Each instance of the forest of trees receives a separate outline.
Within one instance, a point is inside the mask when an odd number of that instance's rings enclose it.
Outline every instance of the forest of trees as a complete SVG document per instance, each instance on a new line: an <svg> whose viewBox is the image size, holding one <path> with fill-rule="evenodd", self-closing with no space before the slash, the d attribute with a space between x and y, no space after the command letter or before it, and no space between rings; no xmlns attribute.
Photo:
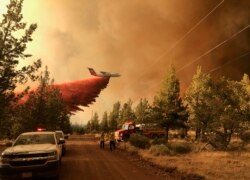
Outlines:
<svg viewBox="0 0 250 180"><path fill-rule="evenodd" d="M39 126L45 126L48 130L57 129L62 129L66 131L70 131L69 115L70 115L61 99L61 95L58 90L50 88L51 83L47 67L43 73L39 72L41 65L41 60L36 60L31 63L31 65L23 65L30 61L32 55L27 53L26 52L27 44L32 41L32 35L37 28L37 24L31 24L28 28L26 23L22 21L23 17L22 12L22 8L23 0L10 0L10 2L7 6L7 12L2 17L0 24L0 138L11 138L25 131L34 131ZM20 99L27 94L29 88L27 84L33 81L39 83L39 86L36 92L33 92L28 100L25 104L20 104ZM17 94L15 89L19 86L25 87L23 91Z"/></svg>
<svg viewBox="0 0 250 180"><path fill-rule="evenodd" d="M122 123L127 120L133 120L137 123L155 123L157 124L166 130L166 140L168 141L169 130L178 130L184 138L189 130L195 131L195 140L208 142L216 148L223 149L227 147L230 142L232 135L237 134L242 134L248 130L250 119L250 83L249 76L244 74L241 81L230 80L223 77L220 79L213 79L210 74L204 73L199 66L183 96L180 96L180 84L173 66L170 66L162 82L161 88L158 94L155 95L152 104L146 99L141 99L137 105L133 107L133 103L130 99L123 104L118 101L113 105L113 109L109 114L106 110L101 119L96 112L90 121L89 120L86 128L88 132L111 131L121 127Z"/></svg>

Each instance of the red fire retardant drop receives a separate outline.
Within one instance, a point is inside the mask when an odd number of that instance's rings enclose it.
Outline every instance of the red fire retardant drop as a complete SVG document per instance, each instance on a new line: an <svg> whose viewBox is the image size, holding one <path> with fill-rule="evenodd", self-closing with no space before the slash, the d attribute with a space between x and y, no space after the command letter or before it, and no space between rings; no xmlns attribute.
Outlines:
<svg viewBox="0 0 250 180"><path fill-rule="evenodd" d="M87 106L92 103L95 102L95 98L97 98L100 93L102 89L106 88L107 85L109 81L109 77L94 77L86 79L65 83L52 85L55 87L59 89L62 95L63 101L65 102L69 109L69 111L73 112L81 110L83 110L78 107L81 106ZM22 98L20 103L25 103L28 99L28 95Z"/></svg>

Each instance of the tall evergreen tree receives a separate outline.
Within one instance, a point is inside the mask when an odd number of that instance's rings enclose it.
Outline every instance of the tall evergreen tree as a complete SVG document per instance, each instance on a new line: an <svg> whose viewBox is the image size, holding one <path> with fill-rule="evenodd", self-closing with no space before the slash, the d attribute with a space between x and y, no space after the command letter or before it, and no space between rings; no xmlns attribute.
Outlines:
<svg viewBox="0 0 250 180"><path fill-rule="evenodd" d="M26 103L15 108L16 111L13 125L15 130L19 124L20 131L30 131L34 130L40 126L49 130L63 130L66 132L70 131L69 113L66 109L66 105L64 103L60 93L58 89L53 88L52 84L53 80L51 81L49 77L49 73L46 66L45 72L41 75L40 80L40 84L37 90L31 93Z"/></svg>
<svg viewBox="0 0 250 180"><path fill-rule="evenodd" d="M108 120L109 128L111 131L116 130L118 125L118 121L120 118L120 103L119 101L117 102L113 105L113 110L110 112Z"/></svg>
<svg viewBox="0 0 250 180"><path fill-rule="evenodd" d="M136 123L151 123L149 122L153 120L152 119L150 115L151 115L151 108L149 103L147 99L140 99L140 101L136 107L135 108Z"/></svg>
<svg viewBox="0 0 250 180"><path fill-rule="evenodd" d="M238 93L241 97L240 96L241 109L244 116L243 121L246 123L246 128L247 130L249 126L248 126L250 122L250 80L248 75L246 74L244 74L241 81L239 82L242 90L242 93Z"/></svg>
<svg viewBox="0 0 250 180"><path fill-rule="evenodd" d="M108 122L108 115L106 110L103 115L102 120L100 124L100 130L104 132L108 132L109 131Z"/></svg>
<svg viewBox="0 0 250 180"><path fill-rule="evenodd" d="M134 112L132 108L133 103L131 99L130 99L125 103L124 103L122 108L120 112L121 115L119 123L120 127L126 120L135 120L135 116Z"/></svg>
<svg viewBox="0 0 250 180"><path fill-rule="evenodd" d="M212 126L213 127L212 132L216 135L215 139L210 140L210 143L215 147L219 149L226 149L229 144L231 140L232 135L236 132L241 132L242 130L242 123L245 117L244 115L244 111L242 108L242 98L241 94L244 94L244 90L239 82L235 81L229 80L223 77L217 82L215 87L216 91L216 107L215 111L217 115L214 122Z"/></svg>
<svg viewBox="0 0 250 180"><path fill-rule="evenodd" d="M196 135L196 139L204 139L205 132L211 131L209 130L213 127L210 127L210 126L215 117L215 109L218 106L214 106L215 92L214 93L213 83L211 78L209 74L203 73L202 72L201 67L198 67L196 73L193 77L191 83L186 91L184 99L187 105L189 113L189 120L190 126L195 128Z"/></svg>
<svg viewBox="0 0 250 180"><path fill-rule="evenodd" d="M86 129L89 134L92 130L92 126L91 121L90 119L87 123L86 128Z"/></svg>
<svg viewBox="0 0 250 180"><path fill-rule="evenodd" d="M26 29L27 24L22 22L22 6L23 0L10 0L10 2L7 6L7 13L3 15L2 23L0 21L0 136L6 135L10 133L8 127L12 125L9 120L12 119L11 110L12 110L11 106L17 99L14 93L14 91L18 83L24 84L29 80L36 80L37 78L35 72L40 68L41 64L41 60L34 61L32 65L25 65L18 68L16 67L22 65L22 60L25 60L32 55L26 53L25 51L28 43L32 41L32 33L36 30L37 26L36 24L32 24ZM17 32L24 32L24 35L22 37L17 36Z"/></svg>
<svg viewBox="0 0 250 180"><path fill-rule="evenodd" d="M100 127L99 122L99 117L97 113L98 112L95 112L91 120L92 129L92 133L94 131L98 132Z"/></svg>
<svg viewBox="0 0 250 180"><path fill-rule="evenodd" d="M188 116L186 109L183 105L180 96L180 91L179 80L177 79L175 70L173 66L171 66L164 79L162 85L161 89L158 95L155 96L153 103L153 116L155 120L155 122L164 128L165 128L166 132L166 141L168 141L168 136L170 128L177 128L181 127L185 128L186 127L186 123Z"/></svg>

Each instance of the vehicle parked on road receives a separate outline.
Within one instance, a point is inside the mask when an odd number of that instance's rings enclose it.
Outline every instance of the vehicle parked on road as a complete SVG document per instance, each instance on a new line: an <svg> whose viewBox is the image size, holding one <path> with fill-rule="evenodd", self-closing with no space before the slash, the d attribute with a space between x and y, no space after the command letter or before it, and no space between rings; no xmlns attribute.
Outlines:
<svg viewBox="0 0 250 180"><path fill-rule="evenodd" d="M134 124L136 123L132 120L127 120L122 126L122 128L116 131L115 132L115 139L118 141L125 141L129 138L131 134L136 133L142 134L143 135L149 138L157 138L162 137L166 134L165 133L164 129L163 129L159 127L155 124Z"/></svg>
<svg viewBox="0 0 250 180"><path fill-rule="evenodd" d="M57 141L56 134L55 132L26 132L28 133L23 133L17 137L17 139L13 142L12 146L3 151L0 157L0 178L14 178L21 179L19 178L42 177L57 177L59 174L60 165L61 161L61 149L60 145L64 141Z"/></svg>
<svg viewBox="0 0 250 180"><path fill-rule="evenodd" d="M65 140L67 137L66 135L66 138L63 132L64 131L61 131L57 130L59 131L54 131L56 132L57 140L62 142L62 144L60 145L62 149L62 155L65 155L66 151L66 147Z"/></svg>

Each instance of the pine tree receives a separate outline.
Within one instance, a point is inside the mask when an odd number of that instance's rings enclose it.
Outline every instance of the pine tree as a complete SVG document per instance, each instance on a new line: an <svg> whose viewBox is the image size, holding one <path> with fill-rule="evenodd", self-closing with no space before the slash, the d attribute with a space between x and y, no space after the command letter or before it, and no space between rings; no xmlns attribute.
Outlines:
<svg viewBox="0 0 250 180"><path fill-rule="evenodd" d="M241 93L237 93L241 96L240 98L241 108L243 115L244 115L243 120L246 124L249 124L250 120L250 80L248 75L246 74L244 74L241 81L239 83L241 87L242 90Z"/></svg>
<svg viewBox="0 0 250 180"><path fill-rule="evenodd" d="M103 115L102 120L100 124L100 130L104 132L108 132L109 131L108 122L108 115L106 110Z"/></svg>
<svg viewBox="0 0 250 180"><path fill-rule="evenodd" d="M209 132L212 127L210 127L212 123L215 119L215 109L218 106L214 106L215 92L214 93L213 83L211 78L209 74L203 73L202 72L201 67L197 67L197 69L196 73L193 77L191 83L186 91L185 95L184 100L187 105L189 113L189 120L190 126L195 128L196 136L196 140L205 138L205 132Z"/></svg>
<svg viewBox="0 0 250 180"><path fill-rule="evenodd" d="M53 80L50 80L49 73L46 66L45 70L40 77L40 85L36 91L31 92L26 103L15 108L16 112L15 113L15 122L14 124L19 124L20 131L32 131L39 127L39 126L53 131L56 130L62 130L66 132L70 131L69 113L66 109L66 105L64 103L59 90L53 87ZM17 130L16 125L13 126Z"/></svg>
<svg viewBox="0 0 250 180"><path fill-rule="evenodd" d="M135 115L133 111L132 106L133 103L131 99L130 99L125 103L124 103L122 108L120 112L121 116L120 117L119 125L121 126L126 120L135 120Z"/></svg>
<svg viewBox="0 0 250 180"><path fill-rule="evenodd" d="M213 128L212 131L216 136L211 135L213 138L209 140L210 144L211 144L216 148L225 150L229 144L231 140L232 135L237 132L239 133L241 132L243 127L242 124L244 122L245 114L244 116L244 111L242 108L242 96L245 92L245 91L240 83L236 81L229 80L224 77L223 77L218 81L217 80L215 88L216 92L216 108L213 110L215 111L217 116L215 118L216 120L212 125Z"/></svg>
<svg viewBox="0 0 250 180"><path fill-rule="evenodd" d="M25 53L26 48L28 43L32 41L32 33L36 30L37 26L36 24L32 24L26 29L27 24L22 22L23 17L21 12L23 0L10 0L10 4L7 7L7 13L3 15L2 23L0 21L0 136L8 135L10 133L7 127L11 126L11 122L8 120L12 119L11 108L11 104L18 100L16 96L15 97L14 91L18 83L24 84L29 80L36 80L37 78L35 72L40 68L41 64L41 60L34 61L32 65L23 66L17 69L18 65L22 64L21 62L32 55ZM17 36L17 32L25 32L21 37Z"/></svg>
<svg viewBox="0 0 250 180"><path fill-rule="evenodd" d="M109 128L111 131L116 130L118 125L118 121L120 117L120 103L119 101L117 102L113 105L113 109L110 113L108 118L109 120L108 119Z"/></svg>
<svg viewBox="0 0 250 180"><path fill-rule="evenodd" d="M147 99L140 99L140 101L136 107L135 109L136 123L151 123L149 122L153 120L152 119L150 115L151 115L151 108L149 103Z"/></svg>
<svg viewBox="0 0 250 180"><path fill-rule="evenodd" d="M92 129L92 133L93 131L98 132L99 130L99 126L100 128L99 121L99 117L97 113L98 112L95 112L91 120Z"/></svg>
<svg viewBox="0 0 250 180"><path fill-rule="evenodd" d="M188 115L186 111L186 108L183 106L182 101L180 97L180 92L179 81L176 76L175 70L173 66L171 66L164 79L162 85L161 89L158 95L155 96L153 103L153 115L155 122L166 130L166 141L168 141L168 136L170 128L181 128L179 127L185 128Z"/></svg>

